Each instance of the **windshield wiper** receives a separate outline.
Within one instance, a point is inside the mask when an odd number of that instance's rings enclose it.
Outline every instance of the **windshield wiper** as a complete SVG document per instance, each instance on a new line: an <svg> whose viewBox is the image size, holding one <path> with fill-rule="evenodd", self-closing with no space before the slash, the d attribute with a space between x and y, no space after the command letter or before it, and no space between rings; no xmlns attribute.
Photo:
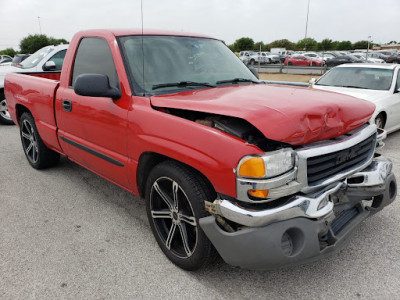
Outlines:
<svg viewBox="0 0 400 300"><path fill-rule="evenodd" d="M346 86L337 86L340 87L351 88L364 89L363 87L348 85L344 85Z"/></svg>
<svg viewBox="0 0 400 300"><path fill-rule="evenodd" d="M174 86L178 87L197 86L216 87L215 85L209 83L203 82L204 83L199 82L187 81L181 81L179 82L171 83L157 84L152 86L152 88L153 90L166 87L174 87Z"/></svg>
<svg viewBox="0 0 400 300"><path fill-rule="evenodd" d="M254 84L258 84L261 82L257 81L251 79L241 78L235 78L233 79L217 81L216 84L231 83L247 82L256 83Z"/></svg>

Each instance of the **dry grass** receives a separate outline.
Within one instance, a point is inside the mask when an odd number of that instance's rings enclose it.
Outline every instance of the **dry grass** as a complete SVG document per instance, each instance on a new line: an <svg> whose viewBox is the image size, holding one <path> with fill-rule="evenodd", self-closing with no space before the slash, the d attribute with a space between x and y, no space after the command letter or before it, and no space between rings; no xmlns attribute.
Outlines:
<svg viewBox="0 0 400 300"><path fill-rule="evenodd" d="M286 74L273 74L265 73L261 73L259 74L259 78L260 80L273 81L280 81L299 82L306 82L308 83L310 79L314 77L317 78L320 76L316 75L306 75Z"/></svg>

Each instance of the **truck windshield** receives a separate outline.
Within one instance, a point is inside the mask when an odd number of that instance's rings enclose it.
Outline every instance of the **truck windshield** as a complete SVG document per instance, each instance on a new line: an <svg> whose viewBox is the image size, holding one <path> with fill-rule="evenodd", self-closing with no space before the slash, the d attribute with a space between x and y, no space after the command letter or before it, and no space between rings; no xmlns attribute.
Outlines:
<svg viewBox="0 0 400 300"><path fill-rule="evenodd" d="M48 46L43 48L42 48L37 51L18 65L19 68L26 69L32 68L36 66L43 58L53 50L54 50L54 47L50 46Z"/></svg>
<svg viewBox="0 0 400 300"><path fill-rule="evenodd" d="M340 68L335 68L330 71L319 80L317 81L316 85L329 86L344 87L365 89L378 90L389 90L391 86L392 82L393 74L393 70L387 69L371 68L349 67L338 67Z"/></svg>
<svg viewBox="0 0 400 300"><path fill-rule="evenodd" d="M140 36L126 36L119 39L130 76L136 93L152 94L169 93L182 90L207 88L218 85L222 85L257 82L257 78L252 73L221 41L208 38L172 36Z"/></svg>

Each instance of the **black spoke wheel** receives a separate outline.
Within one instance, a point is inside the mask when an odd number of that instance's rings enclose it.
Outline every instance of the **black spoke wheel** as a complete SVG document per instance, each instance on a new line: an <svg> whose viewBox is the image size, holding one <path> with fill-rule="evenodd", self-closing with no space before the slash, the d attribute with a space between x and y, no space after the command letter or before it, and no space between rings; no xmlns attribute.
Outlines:
<svg viewBox="0 0 400 300"><path fill-rule="evenodd" d="M152 171L147 182L146 195L146 207L149 220L153 233L160 247L166 256L174 263L180 267L187 270L195 270L213 261L216 255L215 250L210 242L201 229L199 223L199 218L209 215L204 208L204 200L213 201L215 197L199 174L187 167L178 163L171 161L166 161L156 166Z"/></svg>
<svg viewBox="0 0 400 300"><path fill-rule="evenodd" d="M26 157L31 166L37 169L41 169L45 168L50 167L58 163L59 159L59 154L53 151L46 147L41 138L38 132L33 116L29 113L23 113L20 119L20 135L23 149Z"/></svg>

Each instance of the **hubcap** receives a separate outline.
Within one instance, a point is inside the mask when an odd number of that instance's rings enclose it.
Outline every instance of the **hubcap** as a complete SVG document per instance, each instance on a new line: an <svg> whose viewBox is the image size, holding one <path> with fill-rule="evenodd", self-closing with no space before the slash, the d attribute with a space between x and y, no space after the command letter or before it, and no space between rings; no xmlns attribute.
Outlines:
<svg viewBox="0 0 400 300"><path fill-rule="evenodd" d="M35 132L32 126L27 119L22 122L21 130L21 134L23 147L27 157L32 163L36 163L38 160L38 147Z"/></svg>
<svg viewBox="0 0 400 300"><path fill-rule="evenodd" d="M195 250L197 245L198 233L197 221L194 215L193 209L184 191L175 181L167 177L161 177L154 182L150 194L150 207L152 219L159 236L164 243L167 249L171 251L174 255L180 258L187 258L191 256Z"/></svg>
<svg viewBox="0 0 400 300"><path fill-rule="evenodd" d="M11 117L8 111L7 104L7 103L6 99L4 99L0 101L0 114L4 119L11 120Z"/></svg>

